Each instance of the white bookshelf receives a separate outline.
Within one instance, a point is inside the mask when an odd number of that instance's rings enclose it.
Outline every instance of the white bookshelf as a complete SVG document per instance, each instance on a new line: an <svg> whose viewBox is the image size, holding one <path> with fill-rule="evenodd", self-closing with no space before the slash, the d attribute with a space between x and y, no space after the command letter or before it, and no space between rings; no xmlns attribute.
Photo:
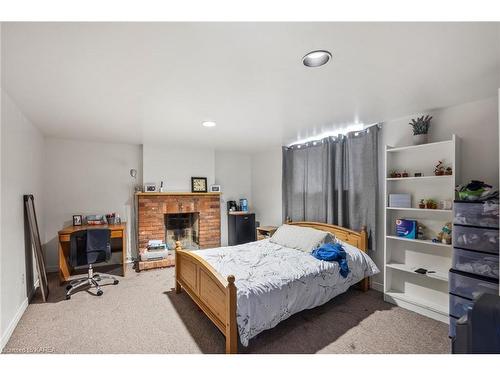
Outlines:
<svg viewBox="0 0 500 375"><path fill-rule="evenodd" d="M419 209L418 204L420 199L453 200L455 196L454 190L459 177L459 164L457 160L459 141L454 134L451 140L411 146L398 147L386 146L385 161L385 227L384 250L384 300L448 324L449 297L448 292L448 271L451 266L452 246L447 244L432 242L445 223L452 221L452 210L442 209ZM399 218L414 219L425 226L425 239L409 239L396 236L395 220ZM408 208L388 207L390 193L410 193L412 200L412 206ZM434 176L434 167L440 159L454 170L452 175ZM390 170L407 171L411 177L390 178ZM419 267L434 271L423 275L415 272ZM422 177L413 177L416 172L424 173Z"/></svg>

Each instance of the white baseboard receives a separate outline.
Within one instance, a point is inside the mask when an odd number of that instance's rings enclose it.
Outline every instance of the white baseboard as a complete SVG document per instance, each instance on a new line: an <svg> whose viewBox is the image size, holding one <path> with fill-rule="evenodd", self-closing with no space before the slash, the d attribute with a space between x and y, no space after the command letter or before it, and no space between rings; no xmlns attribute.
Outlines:
<svg viewBox="0 0 500 375"><path fill-rule="evenodd" d="M8 326L6 331L2 336L0 346L0 352L2 351L9 340L11 336L19 321L23 315L25 311L28 306L28 298L26 298L20 306L14 317Z"/></svg>
<svg viewBox="0 0 500 375"><path fill-rule="evenodd" d="M375 290L383 293L384 292L384 288L382 283L380 283L372 281L371 284L371 289L373 289Z"/></svg>

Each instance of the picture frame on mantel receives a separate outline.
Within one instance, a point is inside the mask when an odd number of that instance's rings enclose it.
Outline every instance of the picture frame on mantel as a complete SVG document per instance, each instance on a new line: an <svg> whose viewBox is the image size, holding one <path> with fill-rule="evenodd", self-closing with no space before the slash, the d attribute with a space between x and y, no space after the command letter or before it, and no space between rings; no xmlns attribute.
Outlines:
<svg viewBox="0 0 500 375"><path fill-rule="evenodd" d="M194 193L207 193L208 190L207 185L207 178L205 177L191 177L191 192Z"/></svg>

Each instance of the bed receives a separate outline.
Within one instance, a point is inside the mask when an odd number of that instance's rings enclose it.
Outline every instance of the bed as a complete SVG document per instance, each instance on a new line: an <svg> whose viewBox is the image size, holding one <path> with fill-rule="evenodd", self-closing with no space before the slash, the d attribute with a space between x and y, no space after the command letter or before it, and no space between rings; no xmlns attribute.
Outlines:
<svg viewBox="0 0 500 375"><path fill-rule="evenodd" d="M327 224L310 222L295 222L286 224L317 229L334 234L336 239L342 242L348 257L350 272L346 278L340 276L338 263L319 261L308 253L271 243L268 239L236 246L193 251L183 250L178 242L176 250L175 287L177 294L184 290L224 335L226 340L226 354L238 353L238 337L242 345L248 345L249 340L264 330L271 328L295 313L321 305L345 291L352 285L357 285L365 292L369 287L369 276L377 273L378 269L366 253L367 247L367 234L364 227L359 232L341 227Z"/></svg>

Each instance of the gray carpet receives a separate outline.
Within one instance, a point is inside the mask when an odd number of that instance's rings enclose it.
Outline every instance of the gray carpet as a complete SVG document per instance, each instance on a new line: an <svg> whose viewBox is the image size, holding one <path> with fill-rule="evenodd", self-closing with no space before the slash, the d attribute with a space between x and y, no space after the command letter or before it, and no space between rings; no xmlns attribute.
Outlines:
<svg viewBox="0 0 500 375"><path fill-rule="evenodd" d="M51 291L49 303L40 303L38 297L30 304L5 348L4 353L42 352L47 353L224 353L224 337L184 293L177 295L172 291L174 270L170 268L137 273L130 269L126 278L120 278L120 284L103 287L104 295L97 297L86 291L78 292L69 301L64 300L64 287L59 287L55 275L50 275ZM447 336L447 325L419 315L384 302L381 293L374 291L363 293L353 289L318 308L299 313L253 339L248 348L239 347L241 353L449 353L449 340Z"/></svg>

